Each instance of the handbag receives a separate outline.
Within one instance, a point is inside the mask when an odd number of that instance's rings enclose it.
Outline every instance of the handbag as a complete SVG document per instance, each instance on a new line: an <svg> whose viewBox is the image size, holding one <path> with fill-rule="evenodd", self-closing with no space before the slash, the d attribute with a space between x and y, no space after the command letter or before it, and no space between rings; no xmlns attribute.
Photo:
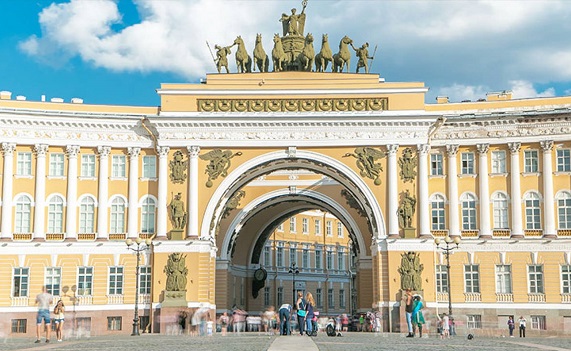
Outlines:
<svg viewBox="0 0 571 351"><path fill-rule="evenodd" d="M298 310L297 312L298 316L303 317L305 317L307 312L308 311L302 310Z"/></svg>

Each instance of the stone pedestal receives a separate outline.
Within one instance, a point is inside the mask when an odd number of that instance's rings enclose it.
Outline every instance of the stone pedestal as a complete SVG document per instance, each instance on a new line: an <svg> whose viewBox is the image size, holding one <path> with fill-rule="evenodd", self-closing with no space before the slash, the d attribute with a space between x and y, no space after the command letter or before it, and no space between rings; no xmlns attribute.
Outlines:
<svg viewBox="0 0 571 351"><path fill-rule="evenodd" d="M172 229L168 234L168 239L171 240L184 240L185 238L184 229Z"/></svg>
<svg viewBox="0 0 571 351"><path fill-rule="evenodd" d="M404 238L408 238L406 239L412 238L416 238L416 228L404 228L403 230L404 234Z"/></svg>
<svg viewBox="0 0 571 351"><path fill-rule="evenodd" d="M164 290L162 294L161 307L187 307L186 294L187 290L179 291L168 291Z"/></svg>

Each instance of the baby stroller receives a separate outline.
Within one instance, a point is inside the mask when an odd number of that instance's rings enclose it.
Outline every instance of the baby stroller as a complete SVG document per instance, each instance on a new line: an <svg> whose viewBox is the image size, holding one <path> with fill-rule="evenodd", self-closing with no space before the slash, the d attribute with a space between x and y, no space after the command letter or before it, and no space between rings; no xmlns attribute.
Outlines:
<svg viewBox="0 0 571 351"><path fill-rule="evenodd" d="M318 325L317 321L319 314L319 312L315 311L314 314L314 316L311 321L312 326L312 330L310 334L307 335L311 336L317 336L318 329Z"/></svg>

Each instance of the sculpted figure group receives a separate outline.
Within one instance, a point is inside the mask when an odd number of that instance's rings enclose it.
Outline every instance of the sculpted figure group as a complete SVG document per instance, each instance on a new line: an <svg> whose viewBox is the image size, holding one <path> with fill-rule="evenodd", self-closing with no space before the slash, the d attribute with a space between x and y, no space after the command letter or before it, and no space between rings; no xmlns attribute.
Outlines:
<svg viewBox="0 0 571 351"><path fill-rule="evenodd" d="M231 47L237 46L235 58L238 73L250 73L258 69L259 72L269 72L269 62L273 63L273 72L288 71L305 71L326 72L330 62L331 64L331 72L349 72L351 57L350 46L355 52L357 60L356 74L363 68L365 73L369 73L370 64L374 58L375 52L371 56L368 50L369 44L365 43L359 48L355 47L351 38L345 36L340 40L338 53L333 54L328 41L328 35L323 33L320 51L316 55L313 44L314 36L310 33L304 35L307 0L303 0L302 5L302 11L298 14L296 9L292 8L290 16L284 12L279 20L282 24L283 36L281 37L276 33L273 38L273 47L270 58L266 53L262 44L262 34L257 34L255 41L255 47L253 51L253 58L249 55L241 36L237 37L231 45L227 46L215 45L216 54L215 63L219 74L224 69L226 73L230 73L228 66L228 57L231 53Z"/></svg>

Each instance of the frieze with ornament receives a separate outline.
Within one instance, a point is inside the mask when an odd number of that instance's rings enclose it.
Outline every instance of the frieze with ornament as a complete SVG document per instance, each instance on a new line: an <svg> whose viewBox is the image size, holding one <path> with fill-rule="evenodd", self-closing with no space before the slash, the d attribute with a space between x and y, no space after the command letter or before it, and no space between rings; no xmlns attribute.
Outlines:
<svg viewBox="0 0 571 351"><path fill-rule="evenodd" d="M287 139L310 140L317 140L321 139L330 140L379 139L406 139L425 138L427 133L419 131L402 131L370 132L361 131L351 132L344 131L336 132L312 132L314 131L300 132L298 126L298 131L262 132L228 132L218 131L190 132L186 133L182 132L161 132L161 139L166 140L186 140L190 139L195 140L280 140Z"/></svg>
<svg viewBox="0 0 571 351"><path fill-rule="evenodd" d="M197 106L199 112L315 112L366 111L377 111L388 110L388 98L340 98L338 99L198 99Z"/></svg>

